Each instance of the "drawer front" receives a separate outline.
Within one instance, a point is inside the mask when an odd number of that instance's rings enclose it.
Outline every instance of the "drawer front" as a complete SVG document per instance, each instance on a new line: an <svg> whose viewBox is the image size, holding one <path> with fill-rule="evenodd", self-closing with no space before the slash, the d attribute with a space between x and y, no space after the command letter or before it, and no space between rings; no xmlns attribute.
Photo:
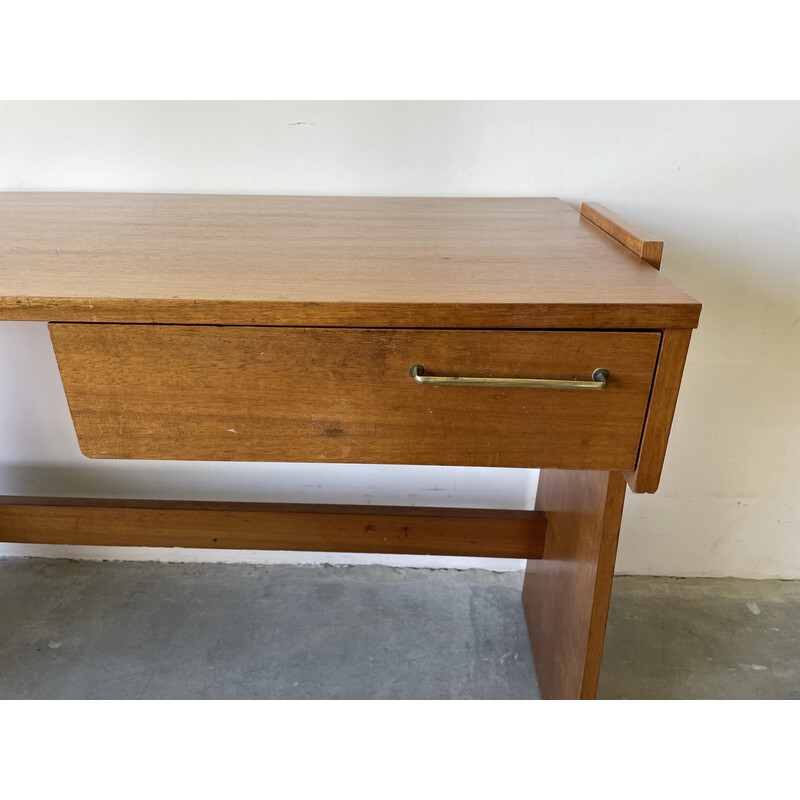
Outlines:
<svg viewBox="0 0 800 800"><path fill-rule="evenodd" d="M630 470L635 466L660 339L658 332L522 331L299 328L86 324L50 324L51 336L80 446L85 455L95 458L372 463ZM610 376L605 390L487 386L419 385L408 372L418 362L429 376L538 378L588 381L596 367L608 369Z"/></svg>

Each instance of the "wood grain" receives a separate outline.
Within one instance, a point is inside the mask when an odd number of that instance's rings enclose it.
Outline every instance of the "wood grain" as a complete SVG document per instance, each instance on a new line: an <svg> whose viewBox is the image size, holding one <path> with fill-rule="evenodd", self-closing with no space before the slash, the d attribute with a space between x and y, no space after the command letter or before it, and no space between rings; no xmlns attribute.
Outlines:
<svg viewBox="0 0 800 800"><path fill-rule="evenodd" d="M592 699L596 696L626 483L620 473L555 470L544 470L540 474L536 508L547 512L547 535L542 560L528 562L523 588L523 603L541 696L546 699Z"/></svg>
<svg viewBox="0 0 800 800"><path fill-rule="evenodd" d="M656 269L660 269L663 247L663 243L644 230L628 222L599 203L583 203L581 207L581 215L619 242L629 250Z"/></svg>
<svg viewBox="0 0 800 800"><path fill-rule="evenodd" d="M354 327L465 328L597 328L648 329L696 327L700 305L564 203L554 198L452 198L284 197L203 195L56 193L0 193L0 319L95 322Z"/></svg>
<svg viewBox="0 0 800 800"><path fill-rule="evenodd" d="M632 469L635 465L660 337L649 332L400 330L53 324L49 328L81 449L89 457L110 458L423 464L508 467L561 467ZM606 390L429 386L417 385L408 373L413 363L422 363L429 375L589 379L595 367L605 367L611 374Z"/></svg>
<svg viewBox="0 0 800 800"><path fill-rule="evenodd" d="M640 452L635 470L623 473L632 490L638 493L654 493L659 484L691 336L691 330L666 330L663 334L650 403L648 408Z"/></svg>
<svg viewBox="0 0 800 800"><path fill-rule="evenodd" d="M4 497L0 499L0 541L11 542L110 546L184 547L223 549L257 549L334 552L362 552L518 558L541 558L547 521L541 512L363 506L94 499L65 498Z"/></svg>

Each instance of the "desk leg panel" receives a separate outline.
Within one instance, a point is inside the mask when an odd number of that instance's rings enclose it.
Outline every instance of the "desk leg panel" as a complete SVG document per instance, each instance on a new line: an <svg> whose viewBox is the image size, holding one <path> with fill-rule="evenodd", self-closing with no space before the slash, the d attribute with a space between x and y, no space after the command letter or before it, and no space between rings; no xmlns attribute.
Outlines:
<svg viewBox="0 0 800 800"><path fill-rule="evenodd" d="M547 534L543 559L536 561L528 560L522 599L541 696L545 699L592 699L596 696L626 483L620 472L541 470L535 508L547 512Z"/></svg>

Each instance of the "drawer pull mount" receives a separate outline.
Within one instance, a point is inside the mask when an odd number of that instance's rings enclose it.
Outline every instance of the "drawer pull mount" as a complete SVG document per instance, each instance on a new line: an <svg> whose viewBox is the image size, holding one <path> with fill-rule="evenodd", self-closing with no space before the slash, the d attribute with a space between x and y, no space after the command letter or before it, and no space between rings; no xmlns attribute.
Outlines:
<svg viewBox="0 0 800 800"><path fill-rule="evenodd" d="M409 373L417 383L425 385L476 386L565 389L600 390L605 389L609 378L609 371L600 367L592 373L591 380L581 381L546 379L511 378L471 377L450 377L428 376L424 375L424 367L420 364L414 364L409 368Z"/></svg>

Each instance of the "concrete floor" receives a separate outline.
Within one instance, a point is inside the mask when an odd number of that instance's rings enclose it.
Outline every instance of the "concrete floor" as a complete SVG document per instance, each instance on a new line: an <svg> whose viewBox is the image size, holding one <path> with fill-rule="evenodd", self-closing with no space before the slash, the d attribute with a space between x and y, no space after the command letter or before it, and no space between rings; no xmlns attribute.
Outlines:
<svg viewBox="0 0 800 800"><path fill-rule="evenodd" d="M8 559L0 561L0 699L40 699L315 698L536 699L538 692L519 599L522 574L378 567L294 567ZM615 582L599 696L610 698L800 698L800 582L620 577Z"/></svg>
<svg viewBox="0 0 800 800"><path fill-rule="evenodd" d="M800 699L800 581L690 578L617 577L614 583L598 697L610 699Z"/></svg>

